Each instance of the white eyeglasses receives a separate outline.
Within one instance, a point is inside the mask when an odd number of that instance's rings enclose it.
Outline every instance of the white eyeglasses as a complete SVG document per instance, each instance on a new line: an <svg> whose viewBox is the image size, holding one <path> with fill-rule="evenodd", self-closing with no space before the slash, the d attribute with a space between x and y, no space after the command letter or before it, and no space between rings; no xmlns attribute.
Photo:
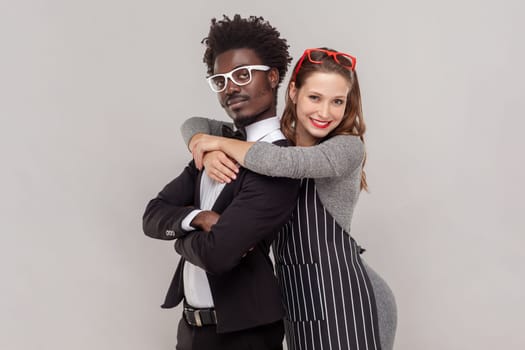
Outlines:
<svg viewBox="0 0 525 350"><path fill-rule="evenodd" d="M247 85L251 82L252 78L252 70L265 71L270 70L270 67L265 65L248 65L239 67L227 73L217 74L211 76L207 78L209 84L211 88L214 92L223 92L226 88L228 78L234 83L239 86Z"/></svg>

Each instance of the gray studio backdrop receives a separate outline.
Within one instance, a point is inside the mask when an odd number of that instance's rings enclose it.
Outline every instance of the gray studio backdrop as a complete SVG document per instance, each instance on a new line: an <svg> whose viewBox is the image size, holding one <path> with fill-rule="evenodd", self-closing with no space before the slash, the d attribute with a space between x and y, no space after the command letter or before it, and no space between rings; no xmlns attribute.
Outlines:
<svg viewBox="0 0 525 350"><path fill-rule="evenodd" d="M396 350L416 350L525 348L523 328L525 273L523 206L525 170L523 158L525 30L522 17L525 7L521 1L342 1L322 2L248 1L201 2L98 0L85 1L55 0L0 1L0 149L1 155L0 348L12 350L45 349L173 349L180 310L159 309L178 259L172 243L148 239L141 231L141 216L146 203L191 160L178 133L184 119L195 114L227 119L206 83L201 41L207 32L211 17L234 13L262 15L275 25L289 41L295 59L305 47L328 46L357 55L367 125L368 173L371 193L362 195L354 216L353 235L367 249L366 260L388 281L396 295L399 311Z"/></svg>

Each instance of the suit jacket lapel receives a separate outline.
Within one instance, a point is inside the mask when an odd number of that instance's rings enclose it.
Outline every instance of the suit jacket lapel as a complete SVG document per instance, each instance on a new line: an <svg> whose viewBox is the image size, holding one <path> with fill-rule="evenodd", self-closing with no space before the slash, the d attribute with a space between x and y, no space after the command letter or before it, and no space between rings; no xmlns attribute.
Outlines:
<svg viewBox="0 0 525 350"><path fill-rule="evenodd" d="M196 181L195 186L194 198L195 208L200 208L200 194L201 182L204 171L202 170L201 172L200 170L195 180Z"/></svg>
<svg viewBox="0 0 525 350"><path fill-rule="evenodd" d="M214 204L212 210L218 213L222 213L230 204L233 201L234 195L239 183L241 183L240 176L243 170L241 169L237 175L237 179L225 185Z"/></svg>

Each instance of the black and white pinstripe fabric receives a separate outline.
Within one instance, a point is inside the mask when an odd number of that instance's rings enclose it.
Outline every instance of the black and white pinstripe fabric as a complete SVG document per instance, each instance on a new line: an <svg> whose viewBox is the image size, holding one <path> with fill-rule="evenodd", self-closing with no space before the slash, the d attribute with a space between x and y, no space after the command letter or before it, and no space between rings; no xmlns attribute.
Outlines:
<svg viewBox="0 0 525 350"><path fill-rule="evenodd" d="M371 284L359 255L360 248L325 209L317 194L314 179L303 179L300 196L292 220L280 233L273 246L277 275L282 290L286 313L285 321L287 346L289 350L380 350L380 345L376 305Z"/></svg>

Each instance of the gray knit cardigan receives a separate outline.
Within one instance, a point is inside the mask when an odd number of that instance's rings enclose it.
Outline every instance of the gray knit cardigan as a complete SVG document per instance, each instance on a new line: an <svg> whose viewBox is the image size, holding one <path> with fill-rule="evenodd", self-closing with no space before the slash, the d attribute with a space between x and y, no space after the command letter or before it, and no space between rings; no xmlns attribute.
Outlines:
<svg viewBox="0 0 525 350"><path fill-rule="evenodd" d="M264 175L294 178L314 178L318 194L321 201L328 211L349 235L353 211L359 197L362 165L364 158L364 145L359 137L350 135L337 135L317 145L309 147L282 147L264 142L258 142L251 146L245 157L245 167L250 170ZM184 122L180 129L186 145L195 133L203 133L221 136L221 129L223 124L231 125L231 123L199 117L192 117Z"/></svg>

